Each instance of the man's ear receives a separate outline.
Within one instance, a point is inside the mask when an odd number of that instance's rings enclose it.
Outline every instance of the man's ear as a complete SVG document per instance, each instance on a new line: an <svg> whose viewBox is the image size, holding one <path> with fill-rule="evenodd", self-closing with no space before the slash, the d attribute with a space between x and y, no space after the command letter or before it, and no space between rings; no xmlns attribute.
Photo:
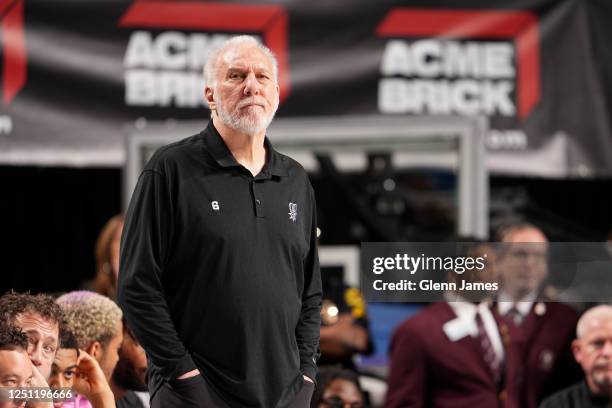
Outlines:
<svg viewBox="0 0 612 408"><path fill-rule="evenodd" d="M216 103L213 90L211 87L205 87L205 100L206 100L211 111L216 110Z"/></svg>
<svg viewBox="0 0 612 408"><path fill-rule="evenodd" d="M98 361L100 361L103 351L103 349L101 343L97 341L94 341L87 347L85 351L95 359Z"/></svg>
<svg viewBox="0 0 612 408"><path fill-rule="evenodd" d="M575 360L579 363L581 363L582 355L581 344L579 339L574 339L571 346L572 350Z"/></svg>

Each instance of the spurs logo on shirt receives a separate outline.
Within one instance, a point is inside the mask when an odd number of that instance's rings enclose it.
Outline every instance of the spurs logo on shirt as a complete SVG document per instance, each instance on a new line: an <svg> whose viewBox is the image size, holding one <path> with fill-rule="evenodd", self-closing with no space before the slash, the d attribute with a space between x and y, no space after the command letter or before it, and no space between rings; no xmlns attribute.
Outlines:
<svg viewBox="0 0 612 408"><path fill-rule="evenodd" d="M289 202L289 211L288 216L289 214L289 219L295 222L297 218L297 204L295 203Z"/></svg>

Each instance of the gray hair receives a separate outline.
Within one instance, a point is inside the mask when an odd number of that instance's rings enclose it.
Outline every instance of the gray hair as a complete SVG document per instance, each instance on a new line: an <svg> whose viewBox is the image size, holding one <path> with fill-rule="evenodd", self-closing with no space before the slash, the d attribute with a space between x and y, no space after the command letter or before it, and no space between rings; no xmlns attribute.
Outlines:
<svg viewBox="0 0 612 408"><path fill-rule="evenodd" d="M605 304L607 305L602 305L596 306L586 311L580 318L577 325L576 334L579 339L585 335L587 331L589 324L594 320L600 321L608 319L612 321L612 306Z"/></svg>
<svg viewBox="0 0 612 408"><path fill-rule="evenodd" d="M213 50L208 57L204 67L204 78L207 87L213 88L216 84L216 76L219 60L224 53L229 49L245 45L251 45L255 46L264 53L264 54L269 60L273 69L273 78L275 82L278 82L278 63L276 58L272 51L267 47L259 42L255 37L248 35L241 35L232 37Z"/></svg>

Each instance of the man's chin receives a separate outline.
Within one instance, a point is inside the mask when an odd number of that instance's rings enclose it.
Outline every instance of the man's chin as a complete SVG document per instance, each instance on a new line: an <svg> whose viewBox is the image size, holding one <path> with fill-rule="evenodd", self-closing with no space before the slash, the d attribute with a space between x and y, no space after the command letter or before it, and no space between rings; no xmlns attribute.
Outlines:
<svg viewBox="0 0 612 408"><path fill-rule="evenodd" d="M53 404L54 408L62 408L64 406L64 402L62 401L57 401L53 402Z"/></svg>
<svg viewBox="0 0 612 408"><path fill-rule="evenodd" d="M594 372L592 378L593 383L600 388L607 390L612 390L612 374L608 369L603 369L599 372Z"/></svg>

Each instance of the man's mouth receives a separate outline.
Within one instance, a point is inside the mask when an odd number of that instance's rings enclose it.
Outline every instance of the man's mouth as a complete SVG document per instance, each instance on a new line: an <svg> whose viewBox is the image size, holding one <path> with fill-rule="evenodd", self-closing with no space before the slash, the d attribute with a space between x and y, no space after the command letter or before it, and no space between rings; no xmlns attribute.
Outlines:
<svg viewBox="0 0 612 408"><path fill-rule="evenodd" d="M250 107L259 107L264 108L265 106L263 103L252 100L247 100L249 101L242 101L238 106L239 109Z"/></svg>

